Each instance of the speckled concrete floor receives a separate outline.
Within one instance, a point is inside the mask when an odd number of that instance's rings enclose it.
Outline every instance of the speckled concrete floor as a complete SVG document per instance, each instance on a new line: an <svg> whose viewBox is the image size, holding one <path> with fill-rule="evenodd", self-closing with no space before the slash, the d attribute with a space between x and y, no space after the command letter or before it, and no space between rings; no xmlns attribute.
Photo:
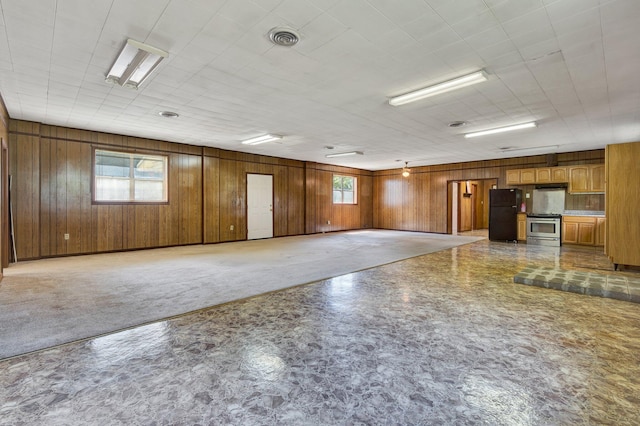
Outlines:
<svg viewBox="0 0 640 426"><path fill-rule="evenodd" d="M569 269L611 267L600 251L538 247L482 241L476 243L242 301L99 338L63 346L0 362L0 423L16 425L135 424L153 425L186 424L298 425L387 424L587 425L594 424L637 425L640 421L640 311L637 304L514 284L513 275L527 265L547 265Z"/></svg>

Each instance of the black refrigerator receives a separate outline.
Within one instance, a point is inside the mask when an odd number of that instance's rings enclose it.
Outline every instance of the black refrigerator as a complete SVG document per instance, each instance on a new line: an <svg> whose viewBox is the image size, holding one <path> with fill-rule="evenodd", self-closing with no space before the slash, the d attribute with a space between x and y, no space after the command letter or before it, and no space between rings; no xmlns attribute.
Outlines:
<svg viewBox="0 0 640 426"><path fill-rule="evenodd" d="M522 200L522 192L518 189L491 189L489 192L489 239L493 241L517 241L517 216Z"/></svg>

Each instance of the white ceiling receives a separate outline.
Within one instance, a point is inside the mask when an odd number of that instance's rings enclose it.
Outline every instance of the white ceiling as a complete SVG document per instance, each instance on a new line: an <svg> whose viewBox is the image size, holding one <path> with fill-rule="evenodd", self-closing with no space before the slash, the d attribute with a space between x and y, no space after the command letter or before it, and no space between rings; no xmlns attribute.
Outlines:
<svg viewBox="0 0 640 426"><path fill-rule="evenodd" d="M407 161L413 166L603 148L607 144L640 140L640 0L117 0L0 0L0 90L12 118L282 157L376 170L401 167L395 160ZM137 91L106 83L103 79L128 37L170 52L154 73ZM489 81L401 107L388 106L388 97L479 69L487 70ZM537 120L538 128L465 140L463 132ZM301 42L291 48L272 45L267 34L274 26L294 27L301 35ZM269 132L284 135L282 141L249 147L239 141ZM364 151L362 156L326 159L327 152ZM171 120L157 115L166 109L181 115ZM447 124L460 119L469 122L464 128L450 128ZM500 151L503 147L524 148L547 147L521 151Z"/></svg>

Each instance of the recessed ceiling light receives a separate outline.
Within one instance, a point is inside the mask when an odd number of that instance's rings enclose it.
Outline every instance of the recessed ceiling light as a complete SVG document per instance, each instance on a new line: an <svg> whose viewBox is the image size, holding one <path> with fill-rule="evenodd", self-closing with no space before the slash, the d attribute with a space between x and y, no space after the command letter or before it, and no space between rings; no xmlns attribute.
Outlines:
<svg viewBox="0 0 640 426"><path fill-rule="evenodd" d="M482 131L473 132L465 134L465 138L469 138L500 133L505 132L518 130L537 127L537 122L530 122L514 125L502 127L490 129Z"/></svg>
<svg viewBox="0 0 640 426"><path fill-rule="evenodd" d="M282 139L282 136L273 134L267 134L260 136L242 141L242 144L252 145L256 145Z"/></svg>
<svg viewBox="0 0 640 426"><path fill-rule="evenodd" d="M324 157L328 158L331 158L347 156L358 155L363 155L363 152L357 151L352 151L348 152L338 153L330 154L328 154Z"/></svg>
<svg viewBox="0 0 640 426"><path fill-rule="evenodd" d="M161 111L157 113L162 117L169 118L178 118L179 116L179 114L175 112L169 111Z"/></svg>

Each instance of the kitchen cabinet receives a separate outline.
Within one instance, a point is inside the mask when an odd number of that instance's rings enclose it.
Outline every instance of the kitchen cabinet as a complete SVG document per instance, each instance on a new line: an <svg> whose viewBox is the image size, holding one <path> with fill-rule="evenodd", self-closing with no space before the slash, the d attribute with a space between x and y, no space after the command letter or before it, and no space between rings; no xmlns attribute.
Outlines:
<svg viewBox="0 0 640 426"><path fill-rule="evenodd" d="M591 191L596 192L605 193L605 164L595 165L591 166Z"/></svg>
<svg viewBox="0 0 640 426"><path fill-rule="evenodd" d="M532 184L536 183L536 170L535 168L532 168L528 169L521 169L520 172L520 184Z"/></svg>
<svg viewBox="0 0 640 426"><path fill-rule="evenodd" d="M551 168L551 182L554 183L561 183L568 182L568 174L567 167L555 167Z"/></svg>
<svg viewBox="0 0 640 426"><path fill-rule="evenodd" d="M605 167L602 163L595 165L568 166L569 182L568 192L573 194L582 193L605 193Z"/></svg>
<svg viewBox="0 0 640 426"><path fill-rule="evenodd" d="M520 169L516 169L512 170L507 170L506 173L506 181L507 185L515 185L520 184Z"/></svg>
<svg viewBox="0 0 640 426"><path fill-rule="evenodd" d="M596 217L595 245L598 246L604 246L605 244L605 235L606 219L604 218L598 217L597 219Z"/></svg>
<svg viewBox="0 0 640 426"><path fill-rule="evenodd" d="M640 266L640 224L638 220L638 212L640 212L640 192L637 187L640 180L640 168L637 161L640 157L640 142L628 143L607 145L605 154L606 162L606 176L605 209L606 213L605 234L605 252L614 265L627 265Z"/></svg>
<svg viewBox="0 0 640 426"><path fill-rule="evenodd" d="M597 217L589 216L562 216L562 243L592 246L596 245L596 235Z"/></svg>
<svg viewBox="0 0 640 426"><path fill-rule="evenodd" d="M526 241L526 230L527 225L526 224L526 220L527 216L526 213L518 213L517 216L517 240L520 241Z"/></svg>
<svg viewBox="0 0 640 426"><path fill-rule="evenodd" d="M543 168L536 168L535 171L535 183L548 183L552 182L551 173L551 168L549 167L545 167Z"/></svg>
<svg viewBox="0 0 640 426"><path fill-rule="evenodd" d="M589 194L605 192L605 164L547 167L506 170L506 181L507 185L541 184L551 183L569 183L568 188L568 193L582 193Z"/></svg>

